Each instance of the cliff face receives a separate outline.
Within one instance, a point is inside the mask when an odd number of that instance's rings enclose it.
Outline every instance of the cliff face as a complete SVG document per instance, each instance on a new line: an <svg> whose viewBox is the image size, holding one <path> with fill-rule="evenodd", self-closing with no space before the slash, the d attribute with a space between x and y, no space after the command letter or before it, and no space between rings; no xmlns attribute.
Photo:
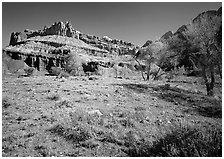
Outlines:
<svg viewBox="0 0 224 159"><path fill-rule="evenodd" d="M79 31L75 30L69 22L56 22L49 27L45 27L41 30L33 30L27 29L22 32L15 32L11 33L10 44L2 50L10 57L15 60L20 60L25 61L26 64L31 67L34 67L38 70L49 70L53 67L59 67L64 68L65 64L65 60L70 53L75 53L79 55L87 55L83 61L94 61L95 57L109 57L115 55L119 55L124 54L136 47L133 43L126 42L122 40L112 39L106 36L102 37L99 37L82 33ZM100 64L107 67L107 62L104 60L96 62Z"/></svg>
<svg viewBox="0 0 224 159"><path fill-rule="evenodd" d="M69 37L81 40L86 43L92 46L96 47L100 49L104 49L111 53L118 54L124 54L135 47L137 47L133 44L122 40L114 39L112 39L106 36L102 37L95 36L82 33L79 31L75 30L69 22L64 22L66 23L60 22L55 22L52 26L48 27L45 26L43 30L35 30L37 31L27 29L22 32L14 32L11 34L10 43L9 45L15 45L19 42L21 42L32 37L40 36L57 35L65 37Z"/></svg>
<svg viewBox="0 0 224 159"><path fill-rule="evenodd" d="M40 71L45 70L50 70L52 66L53 67L59 67L63 68L65 64L65 58L72 52L74 52L78 54L85 54L91 56L97 56L95 55L103 56L104 54L108 54L108 51L91 46L78 39L73 38L69 37L54 35L49 35L47 36L41 36L32 37L28 39L18 42L14 45L10 45L3 49L4 53L5 53L13 59L16 60L21 60L25 62L28 66L33 67Z"/></svg>

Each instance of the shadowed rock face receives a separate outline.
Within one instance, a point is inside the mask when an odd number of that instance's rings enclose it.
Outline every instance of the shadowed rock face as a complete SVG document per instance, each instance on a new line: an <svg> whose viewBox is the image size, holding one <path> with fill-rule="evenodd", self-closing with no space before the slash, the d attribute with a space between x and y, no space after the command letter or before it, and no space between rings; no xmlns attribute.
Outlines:
<svg viewBox="0 0 224 159"><path fill-rule="evenodd" d="M82 64L83 70L85 73L88 72L96 72L98 69L99 63L94 61L90 61L92 62L84 63Z"/></svg>

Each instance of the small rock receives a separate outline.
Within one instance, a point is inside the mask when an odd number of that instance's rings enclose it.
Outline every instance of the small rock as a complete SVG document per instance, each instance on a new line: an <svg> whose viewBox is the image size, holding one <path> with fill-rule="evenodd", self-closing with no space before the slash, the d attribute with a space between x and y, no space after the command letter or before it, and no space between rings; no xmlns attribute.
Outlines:
<svg viewBox="0 0 224 159"><path fill-rule="evenodd" d="M99 111L101 110L92 110L88 112L89 115L93 115L102 116L103 114Z"/></svg>
<svg viewBox="0 0 224 159"><path fill-rule="evenodd" d="M65 82L67 79L64 77L63 76L60 80L60 82Z"/></svg>
<svg viewBox="0 0 224 159"><path fill-rule="evenodd" d="M156 97L152 97L152 100L155 101L158 99Z"/></svg>
<svg viewBox="0 0 224 159"><path fill-rule="evenodd" d="M221 100L223 99L219 96L214 96L214 99L217 100Z"/></svg>
<svg viewBox="0 0 224 159"><path fill-rule="evenodd" d="M89 80L97 80L97 77L89 77Z"/></svg>
<svg viewBox="0 0 224 159"><path fill-rule="evenodd" d="M58 104L56 105L60 107L64 106L68 107L72 107L72 105L69 99L65 98L63 98L55 104Z"/></svg>

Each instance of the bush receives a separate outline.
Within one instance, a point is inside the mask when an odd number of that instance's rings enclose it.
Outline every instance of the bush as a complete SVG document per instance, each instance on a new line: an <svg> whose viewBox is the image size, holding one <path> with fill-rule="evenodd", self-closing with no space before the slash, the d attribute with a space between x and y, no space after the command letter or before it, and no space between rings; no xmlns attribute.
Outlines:
<svg viewBox="0 0 224 159"><path fill-rule="evenodd" d="M75 53L72 53L68 55L65 59L65 69L70 75L77 76L82 75L84 74L82 65L82 61L80 57Z"/></svg>

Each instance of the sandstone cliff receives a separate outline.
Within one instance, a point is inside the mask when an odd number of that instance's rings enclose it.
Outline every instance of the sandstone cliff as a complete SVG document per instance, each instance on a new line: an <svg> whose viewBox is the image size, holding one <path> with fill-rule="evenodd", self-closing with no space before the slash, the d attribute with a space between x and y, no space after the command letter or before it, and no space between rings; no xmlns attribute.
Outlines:
<svg viewBox="0 0 224 159"><path fill-rule="evenodd" d="M86 61L84 65L92 64L92 63L100 65L107 68L109 63L106 57L110 57L124 54L136 47L134 44L126 42L122 40L111 39L107 36L99 37L82 33L79 31L75 30L69 22L56 22L49 27L45 27L41 30L35 30L25 29L24 32L15 32L11 33L10 44L2 50L10 57L15 60L20 60L25 62L29 67L33 67L40 71L45 70L49 70L53 67L57 67L64 68L66 64L66 59L71 53L75 53ZM101 60L98 59L102 56Z"/></svg>
<svg viewBox="0 0 224 159"><path fill-rule="evenodd" d="M64 22L66 23L60 22L55 22L54 24L49 27L45 26L43 30L31 30L27 29L22 32L13 32L11 35L10 40L10 44L8 45L15 45L19 42L21 42L32 37L40 36L57 35L65 37L69 37L81 40L86 43L97 48L106 50L111 53L118 54L124 54L135 47L137 47L133 44L122 40L114 39L112 39L106 36L100 37L92 35L85 34L80 32L80 31L75 30L69 22Z"/></svg>

